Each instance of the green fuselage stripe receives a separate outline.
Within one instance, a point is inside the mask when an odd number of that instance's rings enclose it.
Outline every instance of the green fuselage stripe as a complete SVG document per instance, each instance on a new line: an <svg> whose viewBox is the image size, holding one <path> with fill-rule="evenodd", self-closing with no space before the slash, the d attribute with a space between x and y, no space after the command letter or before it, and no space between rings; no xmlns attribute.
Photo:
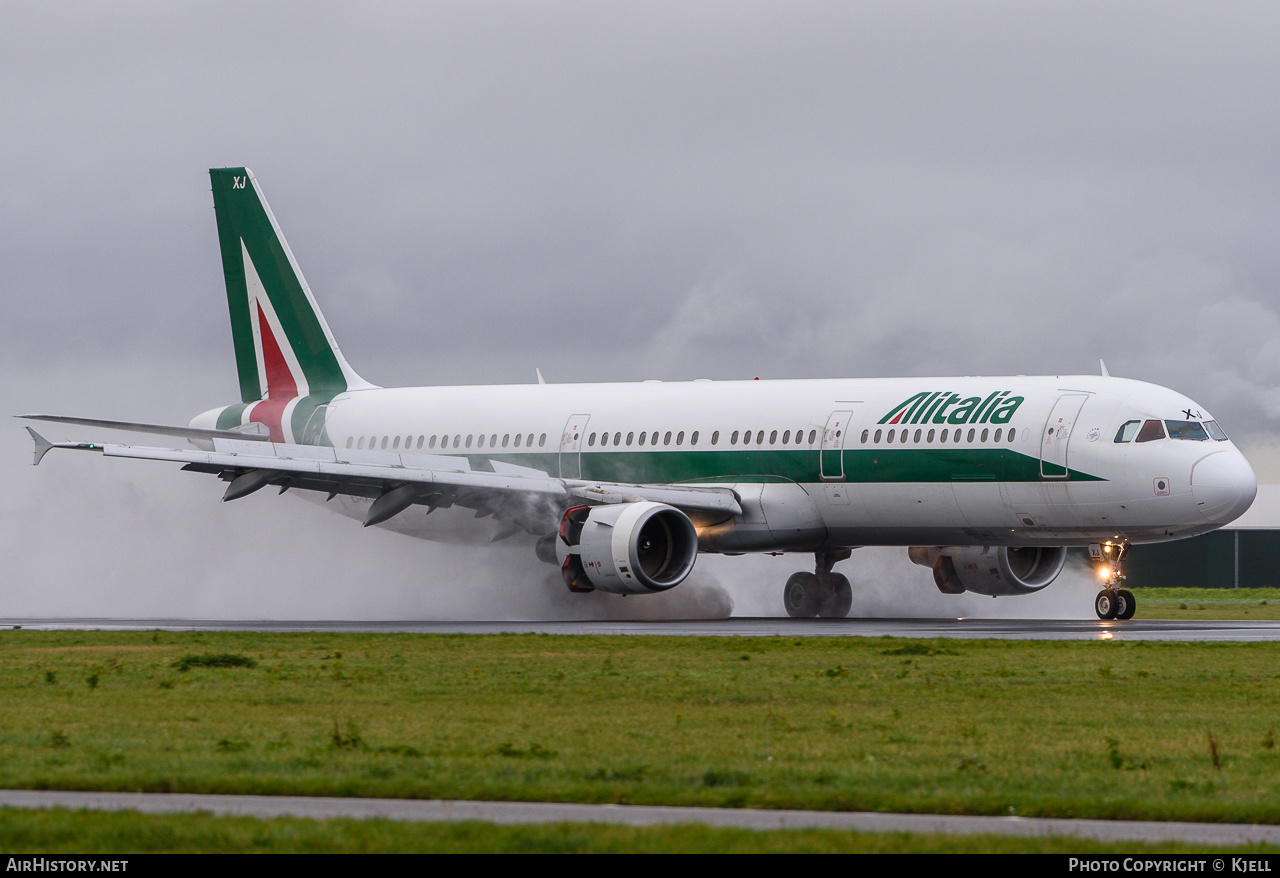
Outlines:
<svg viewBox="0 0 1280 878"><path fill-rule="evenodd" d="M724 482L791 481L801 483L823 482L819 468L820 449L759 449L717 450L589 451L581 453L581 479L638 484L660 484L705 481ZM1005 448L956 448L898 449L844 449L844 481L851 483L914 483L968 481L1040 482L1040 459ZM553 475L559 474L559 456L555 453L529 453L475 452L459 455L450 448L449 454L466 457L474 470L489 471L489 461L501 461L538 469ZM1100 477L1070 469L1066 481L1103 481Z"/></svg>

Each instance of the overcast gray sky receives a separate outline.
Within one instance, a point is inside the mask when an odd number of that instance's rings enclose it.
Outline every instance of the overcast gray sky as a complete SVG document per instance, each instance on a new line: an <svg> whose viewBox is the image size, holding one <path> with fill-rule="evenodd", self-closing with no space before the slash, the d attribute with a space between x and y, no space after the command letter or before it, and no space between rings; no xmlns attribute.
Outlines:
<svg viewBox="0 0 1280 878"><path fill-rule="evenodd" d="M1271 2L1205 4L1196 2L485 3L7 3L0 41L0 154L8 171L0 204L2 409L176 421L235 399L236 384L206 168L242 164L254 169L349 360L377 384L525 382L539 366L551 381L1094 372L1102 356L1113 373L1169 385L1204 403L1234 436L1263 448L1280 418L1280 51L1280 8ZM284 500L217 507L218 484L162 466L54 459L33 470L16 421L0 434L0 545L8 559L8 610L42 606L73 583L106 576L105 606L136 580L171 597L171 577L224 594L224 577L319 577L342 557L364 572L395 554L398 588L434 588L435 555Z"/></svg>

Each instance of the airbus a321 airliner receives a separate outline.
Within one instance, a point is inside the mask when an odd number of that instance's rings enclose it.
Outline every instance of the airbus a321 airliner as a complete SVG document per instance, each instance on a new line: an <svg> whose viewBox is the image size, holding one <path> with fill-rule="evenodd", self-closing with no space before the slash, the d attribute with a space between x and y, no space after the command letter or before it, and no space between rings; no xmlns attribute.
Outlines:
<svg viewBox="0 0 1280 878"><path fill-rule="evenodd" d="M1256 481L1248 463L1205 408L1177 392L1150 384L1103 375L873 379L712 381L381 388L362 379L345 360L252 173L244 167L210 170L240 388L240 401L195 416L186 428L33 414L27 418L179 437L190 445L181 449L86 442L49 442L31 428L37 465L50 448L84 449L115 457L175 462L228 483L223 500L240 498L269 485L307 494L369 524L429 539L528 540L538 559L558 565L569 591L644 594L673 589L688 577L700 552L812 554L817 562L782 585L782 603L790 616L846 616L852 603L850 582L831 568L861 546L907 546L911 561L931 568L937 588L946 594L1025 595L1048 587L1062 571L1069 546L1089 547L1100 581L1094 609L1100 618L1132 618L1136 605L1120 571L1129 544L1185 538L1216 529L1241 515L1255 499Z"/></svg>

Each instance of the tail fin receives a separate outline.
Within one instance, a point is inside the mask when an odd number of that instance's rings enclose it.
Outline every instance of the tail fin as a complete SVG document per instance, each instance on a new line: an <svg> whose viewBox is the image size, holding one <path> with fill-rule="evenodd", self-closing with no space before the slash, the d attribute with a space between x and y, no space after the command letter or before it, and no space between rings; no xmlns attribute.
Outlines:
<svg viewBox="0 0 1280 878"><path fill-rule="evenodd" d="M246 168L216 168L210 172L242 402L249 403L264 399L283 400L320 394L330 395L373 386L359 377L344 358L251 171Z"/></svg>

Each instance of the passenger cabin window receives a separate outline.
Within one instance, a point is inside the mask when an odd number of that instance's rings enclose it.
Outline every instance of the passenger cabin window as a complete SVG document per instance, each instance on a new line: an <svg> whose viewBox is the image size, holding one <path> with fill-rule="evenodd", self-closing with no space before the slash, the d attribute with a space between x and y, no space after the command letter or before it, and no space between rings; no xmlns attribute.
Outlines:
<svg viewBox="0 0 1280 878"><path fill-rule="evenodd" d="M544 433L540 435L538 443L539 447L544 447L548 436ZM532 434L530 434L530 441L532 441Z"/></svg>
<svg viewBox="0 0 1280 878"><path fill-rule="evenodd" d="M628 432L626 439L626 444L628 447L632 445L634 440L635 435L634 432Z"/></svg>
<svg viewBox="0 0 1280 878"><path fill-rule="evenodd" d="M694 431L690 437L690 446L696 446L698 441L699 435L699 431Z"/></svg>
<svg viewBox="0 0 1280 878"><path fill-rule="evenodd" d="M1168 430L1169 437L1173 439L1186 440L1207 441L1210 437L1201 424L1193 421L1182 421L1166 420L1165 423Z"/></svg>
<svg viewBox="0 0 1280 878"><path fill-rule="evenodd" d="M815 442L816 438L816 430L810 430L808 440L809 444L811 445Z"/></svg>
<svg viewBox="0 0 1280 878"><path fill-rule="evenodd" d="M1136 438L1137 443L1153 441L1165 438L1164 426L1160 420L1146 420Z"/></svg>
<svg viewBox="0 0 1280 878"><path fill-rule="evenodd" d="M713 431L711 438L711 445L714 446L718 444L719 435L720 435L719 431Z"/></svg>

